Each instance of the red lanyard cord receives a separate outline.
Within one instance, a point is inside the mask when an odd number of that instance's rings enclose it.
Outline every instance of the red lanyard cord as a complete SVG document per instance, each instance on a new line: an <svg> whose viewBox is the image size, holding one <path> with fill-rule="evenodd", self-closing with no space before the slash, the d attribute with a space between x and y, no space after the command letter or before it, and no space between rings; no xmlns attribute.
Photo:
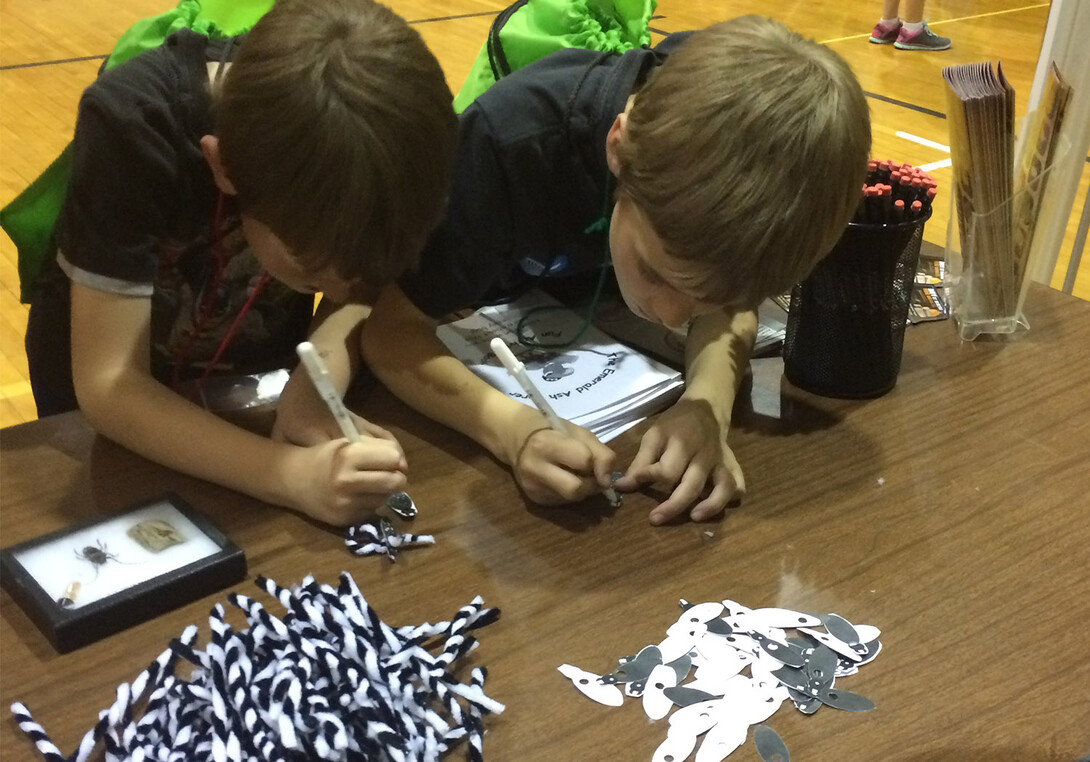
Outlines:
<svg viewBox="0 0 1090 762"><path fill-rule="evenodd" d="M271 277L267 272L262 272L258 278L249 297L229 327L216 351L202 373L199 383L203 384L206 380L226 349L235 334L243 319Z"/></svg>
<svg viewBox="0 0 1090 762"><path fill-rule="evenodd" d="M186 342L175 354L173 360L172 384L176 389L180 384L181 371L192 351L195 341L201 334L216 304L226 264L226 257L222 243L225 193L219 192L211 225L211 245L213 253L213 269L210 281L204 290L197 317ZM206 365L198 381L198 386L205 382L234 337L241 322L270 279L269 273L262 271L249 297L229 327L212 358Z"/></svg>

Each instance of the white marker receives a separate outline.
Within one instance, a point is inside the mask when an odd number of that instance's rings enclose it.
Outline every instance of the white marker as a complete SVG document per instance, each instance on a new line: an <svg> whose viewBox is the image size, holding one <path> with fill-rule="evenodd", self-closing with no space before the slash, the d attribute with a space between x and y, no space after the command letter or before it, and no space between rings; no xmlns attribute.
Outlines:
<svg viewBox="0 0 1090 762"><path fill-rule="evenodd" d="M345 438L354 443L363 441L363 437L356 427L351 416L330 380L328 370L311 342L302 342L297 347L297 352L313 384L338 424ZM410 496L404 492L394 492L387 497L386 506L403 519L410 520L416 517L418 510Z"/></svg>
<svg viewBox="0 0 1090 762"><path fill-rule="evenodd" d="M545 418L552 429L567 436L567 431L563 421L554 411L546 398L537 388L526 372L524 363L518 360L504 341L498 337L491 339L490 347L509 373L519 384ZM612 507L616 507L621 504L621 500L614 488L611 486L602 491Z"/></svg>
<svg viewBox="0 0 1090 762"><path fill-rule="evenodd" d="M352 442L361 442L362 438L342 400L333 385L326 367L312 343L308 341L300 343L297 347L297 352L315 388L328 407L339 426L345 438Z"/></svg>

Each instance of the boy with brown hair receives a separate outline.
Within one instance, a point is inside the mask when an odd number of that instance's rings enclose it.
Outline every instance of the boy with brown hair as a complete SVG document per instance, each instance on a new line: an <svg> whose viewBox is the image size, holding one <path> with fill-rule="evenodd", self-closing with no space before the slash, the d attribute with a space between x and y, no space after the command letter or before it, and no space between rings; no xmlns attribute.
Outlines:
<svg viewBox="0 0 1090 762"><path fill-rule="evenodd" d="M629 491L649 483L670 494L649 516L657 524L688 514L694 520L711 520L744 491L743 475L727 444L732 405L756 330L755 308L763 298L789 290L832 248L856 207L870 148L869 115L863 92L845 62L833 52L771 20L749 15L696 32L670 36L656 47L617 55L561 50L497 82L462 114L451 199L446 218L425 248L421 266L382 292L361 334L363 354L371 369L408 404L475 439L508 466L531 501L545 505L577 501L609 485L616 455L588 431L570 424L567 437L544 425L538 412L488 386L452 357L435 337L435 321L451 311L547 278L612 267L623 298L636 315L671 326L690 325L686 347L686 390L678 402L653 422L617 487ZM610 218L607 241L598 217Z"/></svg>
<svg viewBox="0 0 1090 762"><path fill-rule="evenodd" d="M38 283L26 335L31 377L40 416L78 407L99 432L154 461L335 525L356 523L407 480L404 453L390 434L360 419L358 425L376 436L361 443L347 443L304 373L293 374L280 400L273 440L234 426L185 397L213 376L239 376L296 365L295 345L307 338L319 347L342 394L358 361L358 329L369 295L416 263L420 248L443 213L456 134L452 97L438 63L408 23L373 0L279 0L251 31L238 39L214 40L187 30L176 32L161 46L105 72L82 96L73 147L73 171L55 235L58 254ZM315 292L324 294L316 316L313 309Z"/></svg>

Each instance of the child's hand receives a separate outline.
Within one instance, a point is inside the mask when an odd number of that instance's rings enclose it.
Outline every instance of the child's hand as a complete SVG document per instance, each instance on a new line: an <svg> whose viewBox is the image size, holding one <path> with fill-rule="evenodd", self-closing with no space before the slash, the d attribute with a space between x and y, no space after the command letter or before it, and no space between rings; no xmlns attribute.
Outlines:
<svg viewBox="0 0 1090 762"><path fill-rule="evenodd" d="M308 447L343 438L344 434L327 407L323 404L321 410L314 411L312 416L306 417L298 415L286 416L278 412L271 436L272 440ZM389 442L402 451L401 445L392 432L349 411L352 420L358 432L365 437L369 436Z"/></svg>
<svg viewBox="0 0 1090 762"><path fill-rule="evenodd" d="M286 386L277 405L276 419L271 434L273 440L307 447L343 438L344 435L325 402L316 392L304 373L293 373ZM355 414L349 412L359 433L391 442L401 451L401 446L391 432Z"/></svg>
<svg viewBox="0 0 1090 762"><path fill-rule="evenodd" d="M368 438L355 444L341 439L310 447L293 449L283 474L295 508L320 521L340 527L358 524L369 519L377 508L383 504L389 493L403 490L406 486L407 462L397 443L381 438Z"/></svg>
<svg viewBox="0 0 1090 762"><path fill-rule="evenodd" d="M304 371L300 370L291 374L277 403L276 417L271 434L273 440L307 447L340 438L344 436L324 401L317 392ZM359 427L362 420L353 414L353 420Z"/></svg>
<svg viewBox="0 0 1090 762"><path fill-rule="evenodd" d="M616 453L600 442L589 430L566 422L567 432L562 434L550 428L534 410L518 441L522 442L512 460L516 481L532 502L542 505L556 505L577 502L609 486Z"/></svg>
<svg viewBox="0 0 1090 762"><path fill-rule="evenodd" d="M740 498L745 492L744 478L736 459L726 443L726 435L706 403L683 399L660 416L644 436L639 450L624 476L615 483L615 487L623 491L633 491L643 484L651 484L660 489L671 492L670 497L652 510L649 517L652 524L662 524L685 513L694 521L705 521L718 517L730 501Z"/></svg>

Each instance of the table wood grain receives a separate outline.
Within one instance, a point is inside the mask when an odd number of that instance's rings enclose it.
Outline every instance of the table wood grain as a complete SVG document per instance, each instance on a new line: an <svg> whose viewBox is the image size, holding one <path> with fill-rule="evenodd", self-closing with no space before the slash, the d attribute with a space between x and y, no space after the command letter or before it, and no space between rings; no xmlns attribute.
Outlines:
<svg viewBox="0 0 1090 762"><path fill-rule="evenodd" d="M1012 339L960 343L949 321L908 328L899 384L888 394L872 401L831 401L790 388L777 358L758 360L737 405L732 443L746 473L749 495L719 523L650 527L646 518L654 498L633 494L613 513L597 497L577 507L550 510L528 507L506 470L462 436L427 423L376 386L362 390L358 407L401 437L411 465L411 491L421 510L412 530L436 535L436 546L403 552L398 562L350 556L338 534L293 514L164 469L96 436L76 413L0 431L0 531L5 547L89 519L117 514L130 504L171 489L211 518L247 554L250 578L260 573L288 585L311 573L326 583L348 570L384 620L398 625L447 618L476 594L503 611L499 622L479 632L481 645L468 662L489 667L488 693L508 708L487 721L486 758L495 761L648 760L666 734L667 722L649 722L635 700L618 709L600 706L579 695L555 667L565 662L603 673L619 658L660 640L679 614L678 601L733 599L751 607L772 606L831 612L881 628L884 648L877 660L837 684L875 700L875 712L855 714L827 709L807 718L787 704L769 720L797 760L1073 762L1090 754L1090 527L1086 496L1090 483L1090 304L1035 285L1026 304L1033 330ZM26 702L64 752L71 751L122 682L130 680L188 624L199 624L205 642L208 612L225 590L67 655L58 655L6 592L0 598L0 699ZM0 721L2 759L34 759L33 749L10 718ZM638 429L615 442L623 458L631 458L638 443ZM749 743L730 760L758 760ZM251 583L234 588L263 597Z"/></svg>

